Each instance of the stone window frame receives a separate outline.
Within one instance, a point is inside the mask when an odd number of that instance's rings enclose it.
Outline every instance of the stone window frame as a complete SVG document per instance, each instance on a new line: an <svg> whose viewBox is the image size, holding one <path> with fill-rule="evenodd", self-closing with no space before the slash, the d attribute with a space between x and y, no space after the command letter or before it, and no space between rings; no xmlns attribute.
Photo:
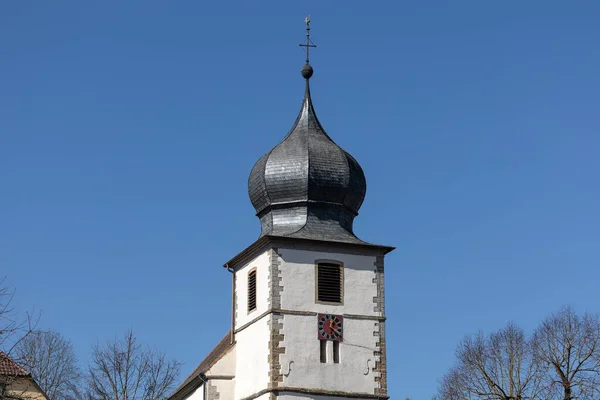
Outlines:
<svg viewBox="0 0 600 400"><path fill-rule="evenodd" d="M341 346L341 342L339 341L332 341L333 352L332 357L332 362L335 364L340 364L340 355L341 349L340 351Z"/></svg>
<svg viewBox="0 0 600 400"><path fill-rule="evenodd" d="M314 291L315 295L315 304L335 305L344 306L345 285L345 281L344 264L342 261L330 259L318 259L314 261L314 269L315 277L314 275L315 289ZM340 269L340 302L334 302L320 301L318 297L318 272L319 264L331 264L338 265Z"/></svg>
<svg viewBox="0 0 600 400"><path fill-rule="evenodd" d="M323 339L319 339L319 345L320 359L320 363L322 364L326 364L327 362L327 340Z"/></svg>
<svg viewBox="0 0 600 400"><path fill-rule="evenodd" d="M340 364L341 341L335 340L319 339L319 356L321 364ZM331 348L332 352L331 355L331 359L329 356L329 343L331 343Z"/></svg>
<svg viewBox="0 0 600 400"><path fill-rule="evenodd" d="M254 267L248 271L247 276L247 312L248 315L256 311L257 311L258 307L257 297L258 286L257 271L257 267ZM250 278L251 274L254 274L254 308L250 309Z"/></svg>

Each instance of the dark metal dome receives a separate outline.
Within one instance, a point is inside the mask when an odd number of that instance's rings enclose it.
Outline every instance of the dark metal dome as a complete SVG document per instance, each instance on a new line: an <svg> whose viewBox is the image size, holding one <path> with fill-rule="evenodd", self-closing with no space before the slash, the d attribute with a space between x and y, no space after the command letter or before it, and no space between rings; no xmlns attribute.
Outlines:
<svg viewBox="0 0 600 400"><path fill-rule="evenodd" d="M279 236L357 243L364 243L353 234L353 219L357 215L366 193L366 181L362 169L356 160L336 144L327 134L319 122L315 113L310 94L309 84L307 78L305 94L300 114L287 136L275 147L257 161L251 172L248 185L249 196L262 225L262 235ZM303 71L303 76L312 75L312 67L308 75L306 66Z"/></svg>

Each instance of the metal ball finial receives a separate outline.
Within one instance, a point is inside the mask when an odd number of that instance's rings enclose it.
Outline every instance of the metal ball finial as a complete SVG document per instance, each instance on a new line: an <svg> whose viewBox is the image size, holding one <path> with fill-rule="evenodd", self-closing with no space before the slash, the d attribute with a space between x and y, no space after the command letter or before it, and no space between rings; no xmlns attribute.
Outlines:
<svg viewBox="0 0 600 400"><path fill-rule="evenodd" d="M314 71L311 65L309 64L305 64L301 71L303 77L308 80L309 79L311 78L314 72Z"/></svg>

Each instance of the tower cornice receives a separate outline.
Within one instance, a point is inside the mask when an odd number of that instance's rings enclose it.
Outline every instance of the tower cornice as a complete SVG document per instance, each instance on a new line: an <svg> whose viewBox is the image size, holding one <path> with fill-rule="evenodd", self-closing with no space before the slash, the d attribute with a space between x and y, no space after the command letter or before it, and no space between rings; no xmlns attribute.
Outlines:
<svg viewBox="0 0 600 400"><path fill-rule="evenodd" d="M383 245L372 244L364 242L358 243L337 242L326 240L319 240L304 238L299 238L265 235L258 239L224 264L223 267L234 269L248 262L256 256L271 247L301 248L307 250L314 250L352 254L367 255L385 255L395 249L395 247Z"/></svg>

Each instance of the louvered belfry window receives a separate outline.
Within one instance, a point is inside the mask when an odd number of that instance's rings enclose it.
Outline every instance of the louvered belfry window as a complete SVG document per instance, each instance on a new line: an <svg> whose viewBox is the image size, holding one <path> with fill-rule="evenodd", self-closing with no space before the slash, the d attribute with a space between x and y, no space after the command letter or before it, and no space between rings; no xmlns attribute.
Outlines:
<svg viewBox="0 0 600 400"><path fill-rule="evenodd" d="M249 272L248 277L248 312L250 312L256 309L256 270L253 270Z"/></svg>
<svg viewBox="0 0 600 400"><path fill-rule="evenodd" d="M317 301L321 302L336 303L342 303L342 299L343 287L342 283L343 279L342 270L342 266L337 264L325 263L319 263L317 266Z"/></svg>

